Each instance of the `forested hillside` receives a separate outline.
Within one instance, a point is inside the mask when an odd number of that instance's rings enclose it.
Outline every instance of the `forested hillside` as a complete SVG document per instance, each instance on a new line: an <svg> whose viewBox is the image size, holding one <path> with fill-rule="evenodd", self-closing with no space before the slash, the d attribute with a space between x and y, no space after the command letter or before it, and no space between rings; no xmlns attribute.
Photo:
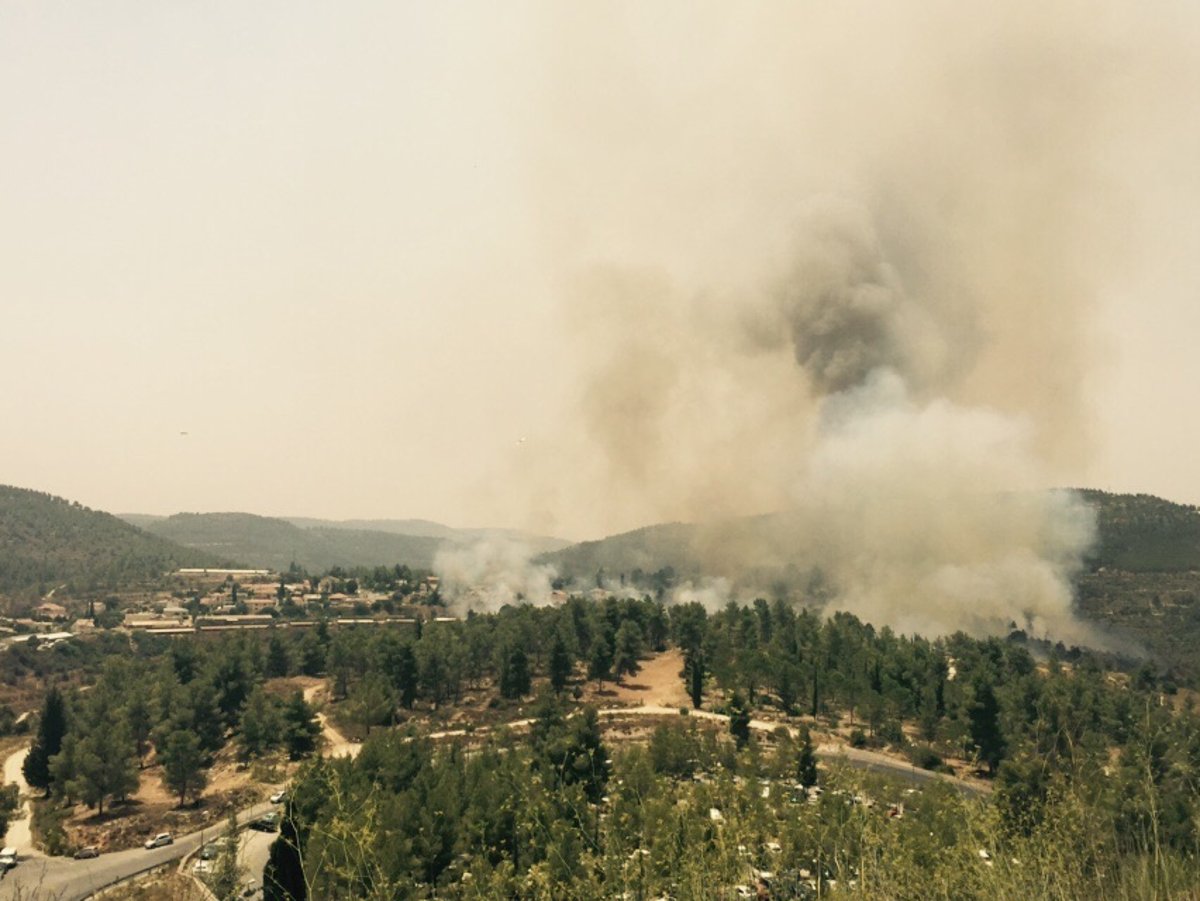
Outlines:
<svg viewBox="0 0 1200 901"><path fill-rule="evenodd" d="M1078 492L1097 512L1100 540L1092 555L1094 565L1110 567L1136 572L1180 572L1200 569L1200 511L1194 506L1178 504L1148 495L1113 494L1097 490L1083 489Z"/></svg>
<svg viewBox="0 0 1200 901"><path fill-rule="evenodd" d="M8 486L0 486L0 592L39 594L64 583L71 590L85 590L120 586L159 576L183 565L217 565L223 558L187 548L145 532L109 514L94 510L49 494Z"/></svg>
<svg viewBox="0 0 1200 901"><path fill-rule="evenodd" d="M569 546L571 542L548 536L535 535L512 529L482 528L456 528L432 521L419 519L367 519L335 520L301 517L286 517L287 522L305 529L331 529L382 532L399 535L430 537L457 543L470 543L482 540L502 540L515 542L527 548L533 553L549 552Z"/></svg>
<svg viewBox="0 0 1200 901"><path fill-rule="evenodd" d="M443 540L433 537L404 535L373 531L333 528L300 528L284 520L241 513L194 514L183 513L149 523L146 527L153 533L185 546L239 561L249 566L285 570L294 563L314 572L335 567L371 566L401 562L414 568L428 569Z"/></svg>

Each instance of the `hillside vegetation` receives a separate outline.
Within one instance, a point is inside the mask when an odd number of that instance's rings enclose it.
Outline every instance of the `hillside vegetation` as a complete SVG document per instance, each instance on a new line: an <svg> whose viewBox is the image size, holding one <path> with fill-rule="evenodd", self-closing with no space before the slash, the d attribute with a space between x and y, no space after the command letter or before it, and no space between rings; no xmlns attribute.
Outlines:
<svg viewBox="0 0 1200 901"><path fill-rule="evenodd" d="M392 534L438 538L457 543L469 543L482 540L504 540L516 542L528 548L533 553L549 552L569 546L571 542L554 537L535 535L512 529L480 528L456 528L432 521L420 519L367 519L333 520L299 517L287 517L285 521L302 528L310 528L384 532Z"/></svg>
<svg viewBox="0 0 1200 901"><path fill-rule="evenodd" d="M116 517L49 494L10 486L0 486L0 591L16 594L40 594L64 583L71 591L114 587L153 578L178 567L192 565L217 565L221 559L145 532Z"/></svg>
<svg viewBox="0 0 1200 901"><path fill-rule="evenodd" d="M1193 506L1179 504L1148 495L1111 494L1103 491L1085 489L1078 492L1097 512L1099 531L1099 542L1092 555L1093 565L1138 572L1180 572L1200 569L1200 510Z"/></svg>
<svg viewBox="0 0 1200 901"><path fill-rule="evenodd" d="M1188 682L1200 678L1200 666L1193 651L1200 639L1200 510L1147 495L1114 494L1086 489L1078 492L1096 512L1099 537L1075 583L1079 611L1145 650ZM787 532L785 515L780 514L709 526L676 523L653 526L541 555L538 561L553 565L562 578L589 585L600 574L612 582L624 576L641 588L708 577L731 576L758 587L775 585L819 603L826 588L815 570L759 566L756 560L787 559L787 553L776 545Z"/></svg>
<svg viewBox="0 0 1200 901"><path fill-rule="evenodd" d="M401 562L415 568L429 568L443 540L434 537L393 534L385 532L335 528L300 528L284 520L241 513L204 514L182 513L147 524L147 528L153 533L185 546L220 556L239 560L250 566L286 570L293 562L313 572L335 567L371 566Z"/></svg>

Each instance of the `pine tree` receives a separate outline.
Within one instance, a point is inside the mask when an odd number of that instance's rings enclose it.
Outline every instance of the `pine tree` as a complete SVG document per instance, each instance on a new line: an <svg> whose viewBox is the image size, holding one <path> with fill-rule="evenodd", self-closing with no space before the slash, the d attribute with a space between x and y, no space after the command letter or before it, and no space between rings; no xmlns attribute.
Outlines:
<svg viewBox="0 0 1200 901"><path fill-rule="evenodd" d="M231 813L223 836L224 842L214 864L208 884L210 889L218 901L232 901L237 898L240 887L242 870L238 858L239 844L236 814Z"/></svg>
<svg viewBox="0 0 1200 901"><path fill-rule="evenodd" d="M592 651L589 662L588 674L590 678L594 679L601 684L609 677L612 665L613 653L612 648L606 638L601 635L596 637L592 646Z"/></svg>
<svg viewBox="0 0 1200 901"><path fill-rule="evenodd" d="M556 635L555 642L552 648L549 663L549 673L550 683L555 693L561 693L566 686L573 669L573 661L564 641L561 635Z"/></svg>
<svg viewBox="0 0 1200 901"><path fill-rule="evenodd" d="M518 645L514 645L501 659L499 687L501 696L508 699L517 699L529 693L531 686L531 679L529 668L528 659L523 649Z"/></svg>
<svg viewBox="0 0 1200 901"><path fill-rule="evenodd" d="M188 731L178 730L169 735L158 756L163 765L163 784L172 791L179 793L179 805L183 806L189 793L196 799L206 784L203 754L198 737Z"/></svg>
<svg viewBox="0 0 1200 901"><path fill-rule="evenodd" d="M999 717L999 705L991 685L982 681L975 684L975 701L969 712L970 736L978 750L979 758L987 767L990 774L994 774L1006 751L1006 747Z"/></svg>
<svg viewBox="0 0 1200 901"><path fill-rule="evenodd" d="M291 760L299 760L315 751L317 746L317 739L322 731L314 710L304 699L303 694L297 690L291 697L283 709L283 727L284 743Z"/></svg>
<svg viewBox="0 0 1200 901"><path fill-rule="evenodd" d="M640 670L639 659L641 655L643 641L641 629L633 620L627 619L621 623L616 635L613 669L618 679L627 674L635 674Z"/></svg>
<svg viewBox="0 0 1200 901"><path fill-rule="evenodd" d="M103 721L91 723L75 749L71 793L90 807L95 807L101 815L108 799L123 800L138 789L139 774L131 735L123 719L114 723Z"/></svg>
<svg viewBox="0 0 1200 901"><path fill-rule="evenodd" d="M399 646L394 656L393 669L391 676L394 685L399 693L400 704L406 709L412 710L416 700L418 687L418 667L416 658L410 643L406 642Z"/></svg>
<svg viewBox="0 0 1200 901"><path fill-rule="evenodd" d="M251 693L242 711L240 720L238 740L239 758L244 762L257 758L278 745L280 741L280 718L273 702L260 687L256 687Z"/></svg>
<svg viewBox="0 0 1200 901"><path fill-rule="evenodd" d="M745 701L740 692L735 691L730 701L729 708L729 729L739 749L743 748L748 743L750 736L750 713Z"/></svg>
<svg viewBox="0 0 1200 901"><path fill-rule="evenodd" d="M689 696L693 704L694 709L699 709L702 703L706 669L703 653L698 649L693 649L686 654L685 659L684 674Z"/></svg>
<svg viewBox="0 0 1200 901"><path fill-rule="evenodd" d="M272 678L285 677L289 674L291 667L290 655L286 646L279 636L273 634L269 643L264 674Z"/></svg>
<svg viewBox="0 0 1200 901"><path fill-rule="evenodd" d="M817 761L810 733L807 727L802 727L800 745L797 755L796 768L796 780L806 788L815 785L818 780Z"/></svg>
<svg viewBox="0 0 1200 901"><path fill-rule="evenodd" d="M64 699L56 687L50 687L44 700L36 737L32 743L22 767L23 774L28 784L45 791L48 797L54 780L49 761L61 751L63 742L67 732L67 719Z"/></svg>

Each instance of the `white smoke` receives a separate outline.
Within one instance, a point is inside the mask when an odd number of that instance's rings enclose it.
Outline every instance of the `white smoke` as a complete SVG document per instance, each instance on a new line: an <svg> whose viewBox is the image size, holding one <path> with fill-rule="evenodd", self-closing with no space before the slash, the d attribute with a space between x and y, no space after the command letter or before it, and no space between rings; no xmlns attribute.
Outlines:
<svg viewBox="0 0 1200 901"><path fill-rule="evenodd" d="M862 386L827 398L820 426L820 439L798 483L797 501L811 555L837 589L836 605L872 622L906 632L938 634L961 629L977 634L998 633L1014 622L1036 636L1095 643L1096 637L1073 617L1071 579L1095 536L1093 511L1071 492L1030 490L1039 480L1027 422L986 409L964 407L941 398L923 402L913 401L898 374L876 369Z"/></svg>
<svg viewBox="0 0 1200 901"><path fill-rule="evenodd" d="M497 536L466 545L456 545L439 550L434 561L434 570L439 577L439 592L452 608L462 610L472 609L481 612L495 611L506 604L522 602L546 604L552 601L552 583L556 575L553 566L532 563L532 549L518 540Z"/></svg>
<svg viewBox="0 0 1200 901"><path fill-rule="evenodd" d="M718 577L698 580L689 580L675 587L670 594L670 603L677 604L698 603L711 613L719 611L737 597L731 582L727 578Z"/></svg>

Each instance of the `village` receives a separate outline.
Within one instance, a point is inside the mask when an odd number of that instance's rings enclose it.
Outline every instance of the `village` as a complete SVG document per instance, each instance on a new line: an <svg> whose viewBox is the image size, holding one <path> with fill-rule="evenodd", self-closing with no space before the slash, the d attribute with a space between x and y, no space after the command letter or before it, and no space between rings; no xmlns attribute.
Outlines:
<svg viewBox="0 0 1200 901"><path fill-rule="evenodd" d="M428 575L397 584L391 592L358 587L353 581L334 576L288 581L287 576L263 569L183 568L171 574L172 587L153 590L128 591L70 606L55 601L53 590L24 616L0 617L0 644L32 642L45 650L71 638L107 628L162 635L250 630L311 628L321 622L334 627L341 625L393 625L414 628L424 622L456 620L440 603L438 575Z"/></svg>

